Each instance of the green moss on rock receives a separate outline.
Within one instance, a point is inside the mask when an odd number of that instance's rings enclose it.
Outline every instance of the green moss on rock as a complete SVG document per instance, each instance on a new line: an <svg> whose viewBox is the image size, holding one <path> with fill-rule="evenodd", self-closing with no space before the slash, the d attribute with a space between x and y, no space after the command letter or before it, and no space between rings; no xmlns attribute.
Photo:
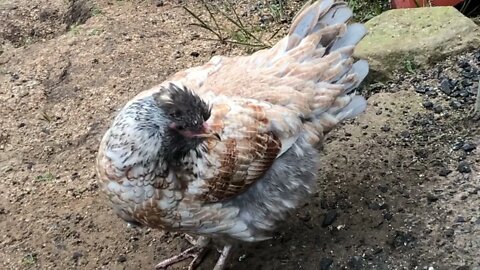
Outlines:
<svg viewBox="0 0 480 270"><path fill-rule="evenodd" d="M452 7L429 7L425 8L403 9L390 10L372 19L366 23L369 33L358 46L355 53L356 57L370 60L371 74L378 80L389 79L394 71L407 70L406 66L425 67L449 55L480 46L480 28L471 20Z"/></svg>

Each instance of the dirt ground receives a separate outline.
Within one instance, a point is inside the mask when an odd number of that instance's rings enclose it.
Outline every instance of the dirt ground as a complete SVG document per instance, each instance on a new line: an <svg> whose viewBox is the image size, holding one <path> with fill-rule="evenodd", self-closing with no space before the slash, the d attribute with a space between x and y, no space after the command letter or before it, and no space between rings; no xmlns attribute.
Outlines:
<svg viewBox="0 0 480 270"><path fill-rule="evenodd" d="M98 190L94 168L94 161L99 141L118 108L140 91L159 83L175 71L205 62L214 54L234 55L245 52L236 47L202 39L207 33L186 24L192 20L176 4L182 1L136 1L102 0L72 5L62 0L0 1L0 230L0 269L151 269L155 263L188 247L182 235L156 231L131 229L113 214ZM238 245L228 263L230 269L480 269L480 187L479 164L480 124L468 118L478 85L480 54L478 50L443 61L433 68L398 75L398 79L388 83L371 83L362 90L369 98L369 108L361 117L340 127L332 133L325 146L321 176L318 181L318 193L279 228L273 239L262 243ZM212 251L200 269L211 269L218 255ZM254 10L248 16L257 17Z"/></svg>

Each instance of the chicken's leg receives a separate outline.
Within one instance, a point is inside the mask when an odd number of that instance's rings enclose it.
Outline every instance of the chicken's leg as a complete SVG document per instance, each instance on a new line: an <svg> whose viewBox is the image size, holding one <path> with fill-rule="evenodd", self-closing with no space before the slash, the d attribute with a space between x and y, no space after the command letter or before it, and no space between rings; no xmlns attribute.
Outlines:
<svg viewBox="0 0 480 270"><path fill-rule="evenodd" d="M202 260L208 248L208 244L210 243L210 239L206 237L201 236L195 241L192 236L188 236L186 240L193 244L193 246L189 248L177 255L163 261L156 265L155 268L157 270L164 270L168 267L181 261L183 261L189 258L193 258L192 262L189 265L188 269L193 270Z"/></svg>
<svg viewBox="0 0 480 270"><path fill-rule="evenodd" d="M213 270L223 270L225 266L225 264L229 254L232 247L232 245L225 245L217 262Z"/></svg>

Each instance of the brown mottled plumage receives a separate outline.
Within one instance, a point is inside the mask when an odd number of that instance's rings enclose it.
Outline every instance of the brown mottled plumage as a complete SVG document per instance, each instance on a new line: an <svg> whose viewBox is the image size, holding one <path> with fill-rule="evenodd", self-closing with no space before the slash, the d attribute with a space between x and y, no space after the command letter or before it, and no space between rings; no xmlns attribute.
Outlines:
<svg viewBox="0 0 480 270"><path fill-rule="evenodd" d="M352 13L345 3L325 0L309 2L296 17L288 34L272 48L257 52L249 56L228 57L216 56L204 65L178 72L158 86L140 93L124 106L105 135L100 145L97 162L98 173L103 187L117 215L128 222L166 230L178 231L200 236L193 247L157 265L157 269L163 269L176 262L192 257L191 269L197 264L210 239L217 240L225 245L215 269L222 269L234 240L247 241L259 241L269 238L268 233L312 192L319 165L318 158L324 135L344 119L354 117L364 110L366 103L363 98L352 93L369 71L366 61L353 61L352 54L355 46L367 32L362 24L346 24Z"/></svg>

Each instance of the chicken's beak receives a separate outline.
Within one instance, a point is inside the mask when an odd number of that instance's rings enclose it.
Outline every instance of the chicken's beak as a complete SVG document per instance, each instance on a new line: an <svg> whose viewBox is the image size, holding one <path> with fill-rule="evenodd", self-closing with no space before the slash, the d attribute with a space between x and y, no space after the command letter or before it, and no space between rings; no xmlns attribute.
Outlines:
<svg viewBox="0 0 480 270"><path fill-rule="evenodd" d="M215 139L221 141L221 138L219 134L215 132L205 123L204 122L202 132L194 135L192 137L210 139L208 138Z"/></svg>
<svg viewBox="0 0 480 270"><path fill-rule="evenodd" d="M210 129L208 129L204 132L199 134L196 134L192 137L200 138L204 138L209 139L207 138L215 139L221 141L221 138L219 134L215 132L214 132Z"/></svg>

